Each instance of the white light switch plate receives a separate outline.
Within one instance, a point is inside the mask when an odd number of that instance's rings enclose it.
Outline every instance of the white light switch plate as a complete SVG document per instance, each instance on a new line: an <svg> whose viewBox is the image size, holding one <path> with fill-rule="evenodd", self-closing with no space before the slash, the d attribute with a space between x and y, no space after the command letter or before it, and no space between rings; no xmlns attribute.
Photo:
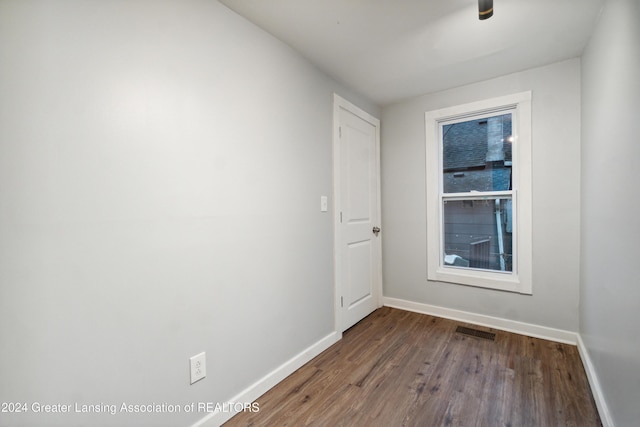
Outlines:
<svg viewBox="0 0 640 427"><path fill-rule="evenodd" d="M206 356L205 351L190 358L190 373L191 385L198 381L202 379L206 376Z"/></svg>
<svg viewBox="0 0 640 427"><path fill-rule="evenodd" d="M327 212L328 208L328 200L327 196L321 196L321 204L320 202L321 208L321 212Z"/></svg>

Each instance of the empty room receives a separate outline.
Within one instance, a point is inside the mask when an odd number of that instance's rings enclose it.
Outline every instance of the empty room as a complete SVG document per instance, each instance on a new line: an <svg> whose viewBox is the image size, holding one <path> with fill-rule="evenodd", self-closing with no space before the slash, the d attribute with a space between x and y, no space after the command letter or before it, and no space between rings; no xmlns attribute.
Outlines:
<svg viewBox="0 0 640 427"><path fill-rule="evenodd" d="M303 426L636 426L640 417L640 289L633 267L639 258L640 106L640 0L0 0L0 427L107 426Z"/></svg>

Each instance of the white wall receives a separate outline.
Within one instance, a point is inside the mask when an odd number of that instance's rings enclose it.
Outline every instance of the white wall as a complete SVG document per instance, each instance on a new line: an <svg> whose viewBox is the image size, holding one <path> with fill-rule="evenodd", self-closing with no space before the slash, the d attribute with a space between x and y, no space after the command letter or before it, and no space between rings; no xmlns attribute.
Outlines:
<svg viewBox="0 0 640 427"><path fill-rule="evenodd" d="M583 78L582 85L582 216L580 332L595 370L613 420L617 427L637 425L640 418L640 310L640 290L638 273L634 268L638 266L640 227L640 201L638 197L640 144L640 0L609 0L582 59Z"/></svg>
<svg viewBox="0 0 640 427"><path fill-rule="evenodd" d="M383 109L382 126L383 262L385 296L570 331L578 331L580 217L580 60L574 59L474 84L416 98ZM426 259L425 138L424 112L527 90L532 90L533 206L533 295L529 296L426 280Z"/></svg>
<svg viewBox="0 0 640 427"><path fill-rule="evenodd" d="M77 1L33 2L2 0L0 4L0 350L0 402L59 404L122 404L224 402L333 330L332 223L330 214L319 212L320 195L331 195L332 92L337 92L377 116L378 108L338 85L284 45L215 1ZM189 425L207 414L108 415L104 414L1 414L0 425ZM188 357L206 350L209 372L205 380L189 386Z"/></svg>

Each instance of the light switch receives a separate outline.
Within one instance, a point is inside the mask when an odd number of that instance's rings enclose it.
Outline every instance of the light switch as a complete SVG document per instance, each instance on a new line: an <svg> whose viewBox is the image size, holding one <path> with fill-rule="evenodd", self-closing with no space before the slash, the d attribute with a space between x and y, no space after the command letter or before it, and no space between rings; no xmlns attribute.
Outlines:
<svg viewBox="0 0 640 427"><path fill-rule="evenodd" d="M321 209L321 212L327 212L328 208L328 200L327 196L321 196L321 201L320 205Z"/></svg>

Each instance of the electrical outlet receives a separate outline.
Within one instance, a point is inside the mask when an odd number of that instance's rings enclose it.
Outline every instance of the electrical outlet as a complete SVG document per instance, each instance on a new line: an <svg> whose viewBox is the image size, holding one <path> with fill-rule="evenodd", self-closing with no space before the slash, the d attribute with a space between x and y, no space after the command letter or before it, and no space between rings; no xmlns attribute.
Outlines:
<svg viewBox="0 0 640 427"><path fill-rule="evenodd" d="M190 358L190 379L192 384L202 379L206 376L206 354L207 353L203 352Z"/></svg>

